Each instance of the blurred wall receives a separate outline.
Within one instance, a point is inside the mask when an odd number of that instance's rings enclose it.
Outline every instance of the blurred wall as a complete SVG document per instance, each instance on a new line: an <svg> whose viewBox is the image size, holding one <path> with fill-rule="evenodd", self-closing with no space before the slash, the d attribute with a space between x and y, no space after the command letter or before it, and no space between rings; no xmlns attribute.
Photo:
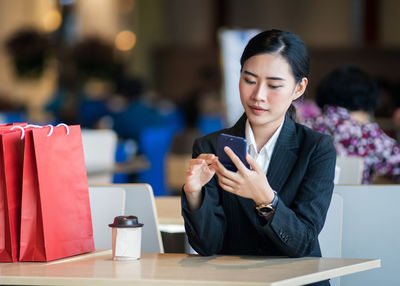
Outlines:
<svg viewBox="0 0 400 286"><path fill-rule="evenodd" d="M125 29L131 29L137 36L137 42L133 50L119 53L132 72L144 79L152 86L159 88L162 95L169 93L173 96L181 96L191 89L196 76L196 70L204 64L218 65L218 47L216 37L218 27L239 28L257 28L262 29L277 28L289 30L299 34L304 40L311 51L317 53L317 66L331 68L334 63L324 56L325 50L343 60L353 59L359 54L358 49L365 47L362 37L365 31L364 12L366 0L304 0L300 1L284 0L255 0L249 1L231 0L75 0L75 9L77 22L76 39L95 34L113 41L118 32ZM20 27L31 26L43 29L43 20L50 8L57 4L59 0L14 0L0 2L0 96L16 101L25 102L30 110L38 109L51 95L57 76L53 62L41 81L34 83L17 81L14 77L10 62L3 45L8 36ZM399 21L400 2L396 0L372 1L380 7L376 12L378 40L374 44L375 50L358 58L356 62L382 62L392 64L382 72L390 73L397 61L391 58L397 56L400 46ZM122 8L128 3L133 4L133 9L125 13ZM386 49L391 49L389 55L384 61L380 60ZM376 65L364 64L374 71ZM347 58L339 56L343 51L347 53ZM397 72L392 77L397 78Z"/></svg>
<svg viewBox="0 0 400 286"><path fill-rule="evenodd" d="M352 10L351 1L347 0L304 0L300 1L282 0L278 1L272 0L255 0L251 1L231 0L230 9L227 17L229 26L244 28L250 28L269 29L274 28L286 30L299 34L308 46L316 46L320 47L335 46L348 46L352 44Z"/></svg>
<svg viewBox="0 0 400 286"><path fill-rule="evenodd" d="M12 1L0 1L0 67L0 96L6 100L17 104L22 103L24 104L31 120L44 121L43 106L52 96L57 84L57 63L54 59L50 59L47 63L47 68L42 77L36 80L32 80L20 79L15 76L11 60L4 45L7 39L17 31L22 28L34 28L42 32L46 29L45 19L51 9L57 9L58 1L40 0L27 1L23 0L14 0ZM75 37L78 40L85 37L94 35L113 42L119 28L117 8L119 2L112 0L87 0L83 1L76 1L77 28Z"/></svg>
<svg viewBox="0 0 400 286"><path fill-rule="evenodd" d="M135 29L138 39L137 44L130 59L131 59L134 73L142 77L152 84L155 84L159 79L159 74L164 66L157 61L161 60L158 53L172 57L173 62L176 57L170 53L165 51L174 49L178 54L182 53L184 59L188 49L196 50L208 48L213 43L215 43L215 21L214 0L187 0L183 1L179 0L139 0L135 2L135 7L133 16L135 19ZM186 80L184 79L180 82L184 85L191 84L192 79ZM181 88L177 87L177 91L170 91L170 93L180 93ZM191 75L190 62L185 66L190 67L186 71ZM165 58L165 61L170 61L170 58ZM183 90L188 89L184 86Z"/></svg>
<svg viewBox="0 0 400 286"><path fill-rule="evenodd" d="M129 58L131 68L134 73L150 82L154 82L154 62L153 53L156 48L164 46L169 42L165 20L164 4L168 1L162 0L149 0L145 1L141 0L139 1L135 1L135 6L133 12L130 16L131 25L134 25L134 29L137 35L137 42L135 47Z"/></svg>
<svg viewBox="0 0 400 286"><path fill-rule="evenodd" d="M391 47L400 48L400 16L399 18L400 12L400 1L396 0L381 0L381 9L379 17L381 19L381 23L379 29L381 36L381 42L383 46L387 47Z"/></svg>
<svg viewBox="0 0 400 286"><path fill-rule="evenodd" d="M197 48L202 48L210 46L215 37L214 30L215 32L215 0L184 0L186 1L178 0L170 0L164 3L165 23L167 30L169 41L172 44L179 47L186 46Z"/></svg>
<svg viewBox="0 0 400 286"><path fill-rule="evenodd" d="M0 84L0 95L8 101L18 104L23 103L27 106L30 113L33 117L39 116L38 111L43 102L47 100L54 89L56 78L54 63L50 63L48 68L41 79L37 81L23 81L19 80L15 77L13 67L4 45L6 40L15 32L21 28L33 27L43 31L43 20L46 13L50 8L47 0L23 1L25 0L14 0L12 1L0 1Z"/></svg>
<svg viewBox="0 0 400 286"><path fill-rule="evenodd" d="M113 42L117 33L119 30L119 24L118 1L112 0L82 0L80 1L76 1L76 16L78 27L78 38L83 38L87 36L91 36L95 35L110 41Z"/></svg>

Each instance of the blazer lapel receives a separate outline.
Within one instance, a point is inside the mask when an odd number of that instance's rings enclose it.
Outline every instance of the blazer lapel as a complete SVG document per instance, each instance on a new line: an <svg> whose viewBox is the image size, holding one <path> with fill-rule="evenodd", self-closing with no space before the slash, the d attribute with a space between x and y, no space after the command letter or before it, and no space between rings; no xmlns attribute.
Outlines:
<svg viewBox="0 0 400 286"><path fill-rule="evenodd" d="M278 192L282 187L286 181L293 167L296 162L298 157L297 153L299 148L298 141L295 124L292 120L286 117L280 134L277 141L271 158L269 167L267 173L268 182L272 188Z"/></svg>
<svg viewBox="0 0 400 286"><path fill-rule="evenodd" d="M295 125L293 121L287 117L286 117L272 155L269 167L267 172L267 176L269 183L274 190L279 191L288 177L292 168L297 160L297 156L298 142L295 129ZM258 225L257 216L255 212L255 204L253 200L237 196L237 198L247 216L254 225ZM227 130L229 134L242 137L245 137L245 126L247 117L244 113L236 124L231 128Z"/></svg>

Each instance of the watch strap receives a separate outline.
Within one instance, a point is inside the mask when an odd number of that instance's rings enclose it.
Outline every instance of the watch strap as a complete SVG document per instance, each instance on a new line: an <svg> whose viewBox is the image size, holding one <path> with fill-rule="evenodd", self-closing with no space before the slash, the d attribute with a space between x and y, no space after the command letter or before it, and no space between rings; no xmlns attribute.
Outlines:
<svg viewBox="0 0 400 286"><path fill-rule="evenodd" d="M268 218L274 213L278 203L278 196L276 191L274 189L274 197L271 203L262 203L256 206L255 208L258 214L263 217Z"/></svg>

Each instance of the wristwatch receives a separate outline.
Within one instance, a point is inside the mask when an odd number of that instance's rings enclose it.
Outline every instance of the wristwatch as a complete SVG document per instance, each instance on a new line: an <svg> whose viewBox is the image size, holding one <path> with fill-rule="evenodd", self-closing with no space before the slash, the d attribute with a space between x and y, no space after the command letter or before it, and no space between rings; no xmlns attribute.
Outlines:
<svg viewBox="0 0 400 286"><path fill-rule="evenodd" d="M274 191L274 197L271 203L267 204L268 203L262 203L256 206L255 208L258 214L259 215L263 217L268 218L274 213L278 202L278 197L276 191Z"/></svg>

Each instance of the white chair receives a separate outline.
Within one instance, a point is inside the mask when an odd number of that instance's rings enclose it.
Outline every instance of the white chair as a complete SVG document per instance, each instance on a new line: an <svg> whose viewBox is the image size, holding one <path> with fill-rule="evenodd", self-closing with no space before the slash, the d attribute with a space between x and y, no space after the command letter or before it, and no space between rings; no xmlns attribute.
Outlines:
<svg viewBox="0 0 400 286"><path fill-rule="evenodd" d="M387 285L399 285L399 263L400 245L399 241L400 233L400 225L398 221L400 216L400 209L397 204L400 200L400 184L386 185L370 185L336 185L334 189L335 193L339 194L343 197L344 205L344 211L342 245L342 258L380 258L382 262L382 267L371 271L364 272L359 274L347 275L341 277L341 285L347 286L360 285L364 286ZM371 209L377 210L374 213Z"/></svg>
<svg viewBox="0 0 400 286"><path fill-rule="evenodd" d="M164 251L163 244L159 227L156 205L152 188L149 184L118 184L118 186L124 188L126 192L126 196L125 215L133 215L138 217L139 222L144 224L142 232L142 244L141 248L142 252L159 253L163 253Z"/></svg>
<svg viewBox="0 0 400 286"><path fill-rule="evenodd" d="M109 185L101 185L89 186L89 192L91 207L95 247L97 249L110 249L112 245L112 232L108 224L112 223L115 216L124 215L133 215L138 217L139 222L144 224L142 231L142 237L141 252L162 253L164 252L163 244L159 227L157 214L153 192L151 186L147 184L111 184Z"/></svg>
<svg viewBox="0 0 400 286"><path fill-rule="evenodd" d="M342 196L336 193L333 193L330 205L328 211L325 223L323 228L319 235L319 241L323 258L324 257L333 257L340 258L342 255L342 245L343 211L343 200ZM335 278L330 281L332 286L336 285L340 285L340 278Z"/></svg>
<svg viewBox="0 0 400 286"><path fill-rule="evenodd" d="M337 157L336 165L335 180L335 184L361 184L362 180L364 160L362 157L353 157L342 155Z"/></svg>
<svg viewBox="0 0 400 286"><path fill-rule="evenodd" d="M112 183L113 174L113 170L115 163L115 158L118 138L114 130L107 129L82 129L82 139L85 161L89 184L104 184Z"/></svg>
<svg viewBox="0 0 400 286"><path fill-rule="evenodd" d="M93 231L95 249L110 249L112 246L112 229L107 225L112 223L115 216L123 215L125 210L125 188L117 187L115 186L90 186L89 189L90 204L91 208Z"/></svg>

